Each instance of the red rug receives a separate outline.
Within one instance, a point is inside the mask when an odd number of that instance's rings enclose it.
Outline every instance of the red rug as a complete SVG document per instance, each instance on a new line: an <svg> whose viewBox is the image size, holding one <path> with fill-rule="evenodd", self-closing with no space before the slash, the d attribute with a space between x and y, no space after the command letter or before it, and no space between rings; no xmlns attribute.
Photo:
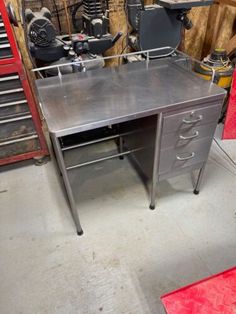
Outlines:
<svg viewBox="0 0 236 314"><path fill-rule="evenodd" d="M219 274L210 277L175 291L167 294L161 297L162 302L168 314L236 314L236 267Z"/></svg>

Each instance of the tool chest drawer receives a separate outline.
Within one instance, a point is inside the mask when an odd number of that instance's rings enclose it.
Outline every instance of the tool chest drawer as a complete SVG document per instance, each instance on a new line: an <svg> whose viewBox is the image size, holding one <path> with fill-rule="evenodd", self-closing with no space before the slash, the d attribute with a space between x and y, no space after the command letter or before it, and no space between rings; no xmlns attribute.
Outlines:
<svg viewBox="0 0 236 314"><path fill-rule="evenodd" d="M26 136L26 137L13 140L10 140L3 143L0 142L0 159L6 158L35 151L39 150L40 148L40 144L37 135L33 135L29 136Z"/></svg>
<svg viewBox="0 0 236 314"><path fill-rule="evenodd" d="M165 134L162 136L161 145L161 150L174 147L177 148L187 148L189 144L202 138L207 137L213 137L214 135L215 130L216 126L216 122L210 124L195 126L191 127L191 129L181 129L174 132Z"/></svg>
<svg viewBox="0 0 236 314"><path fill-rule="evenodd" d="M3 165L37 157L41 157L48 154L47 147L42 131L40 118L38 114L36 105L23 63L12 26L9 19L7 5L6 1L1 0L0 3L0 165Z"/></svg>
<svg viewBox="0 0 236 314"><path fill-rule="evenodd" d="M25 95L23 89L19 88L21 89L18 89L17 91L9 93L1 94L0 95L0 105L3 105L8 103L12 104L10 103L19 101L24 100L25 100Z"/></svg>
<svg viewBox="0 0 236 314"><path fill-rule="evenodd" d="M163 134L169 133L180 130L185 129L189 129L189 130L195 126L206 124L213 122L217 123L217 122L219 118L222 107L222 104L218 104L214 105L195 108L191 108L182 112L178 113L169 114L165 116L164 115L163 128Z"/></svg>
<svg viewBox="0 0 236 314"><path fill-rule="evenodd" d="M7 59L12 57L12 53L11 51L10 44L0 44L0 60L3 59Z"/></svg>
<svg viewBox="0 0 236 314"><path fill-rule="evenodd" d="M31 135L35 133L35 128L33 123L31 114L30 114L19 117L16 117L8 119L0 120L0 142L4 142L13 139L21 137L28 135Z"/></svg>
<svg viewBox="0 0 236 314"><path fill-rule="evenodd" d="M26 99L22 99L24 100L20 100L6 103L0 104L0 119L7 119L12 117L26 114L30 113L29 107L27 102Z"/></svg>
<svg viewBox="0 0 236 314"><path fill-rule="evenodd" d="M0 15L0 60L3 59L9 58L13 57L13 56L10 45L7 34L3 20L1 14Z"/></svg>
<svg viewBox="0 0 236 314"><path fill-rule="evenodd" d="M182 168L186 167L206 161L208 156L212 140L212 137L205 137L195 141L191 143L185 147L175 147L169 148L162 150L160 154L159 175L172 172Z"/></svg>
<svg viewBox="0 0 236 314"><path fill-rule="evenodd" d="M0 75L0 95L10 94L15 92L19 90L19 89L23 90L22 85L20 80L19 75L14 73L15 74Z"/></svg>

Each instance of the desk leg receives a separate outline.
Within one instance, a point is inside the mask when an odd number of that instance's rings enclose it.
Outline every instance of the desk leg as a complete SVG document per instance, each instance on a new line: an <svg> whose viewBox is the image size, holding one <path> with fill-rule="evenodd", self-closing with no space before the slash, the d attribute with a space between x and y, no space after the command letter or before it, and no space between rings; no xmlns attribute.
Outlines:
<svg viewBox="0 0 236 314"><path fill-rule="evenodd" d="M197 180L193 193L197 195L199 194L199 191L203 176L206 164L205 163L201 169L200 169Z"/></svg>
<svg viewBox="0 0 236 314"><path fill-rule="evenodd" d="M155 209L156 201L156 193L158 177L158 172L160 156L161 137L162 133L162 119L163 121L162 113L160 113L157 118L157 122L156 135L154 151L153 170L151 188L151 194L150 209L154 210Z"/></svg>
<svg viewBox="0 0 236 314"><path fill-rule="evenodd" d="M54 150L59 167L62 174L63 179L67 194L71 210L72 216L76 226L77 232L78 235L82 235L83 231L81 227L78 213L73 195L73 194L69 180L68 175L64 161L64 160L59 140L58 139L54 134L50 134L54 149Z"/></svg>

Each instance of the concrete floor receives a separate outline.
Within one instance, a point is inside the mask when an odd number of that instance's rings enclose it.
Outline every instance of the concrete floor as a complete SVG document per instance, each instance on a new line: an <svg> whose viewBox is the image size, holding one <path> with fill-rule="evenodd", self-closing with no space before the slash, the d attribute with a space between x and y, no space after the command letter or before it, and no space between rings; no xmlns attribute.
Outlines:
<svg viewBox="0 0 236 314"><path fill-rule="evenodd" d="M236 264L236 171L217 147L213 143L200 195L196 196L192 194L190 175L178 177L160 184L158 194L158 207L156 211L149 211L146 192L138 177L127 161L113 160L97 166L83 178L84 183L77 197L81 220L85 233L81 238L76 235L61 184L52 162L38 168L29 162L1 168L0 195L0 263L1 272L0 293L0 314L30 314L34 313L79 314L109 313L122 314L150 314L164 313L160 300L160 295L215 273L220 272ZM236 140L221 143L236 161ZM77 181L73 175L75 189Z"/></svg>

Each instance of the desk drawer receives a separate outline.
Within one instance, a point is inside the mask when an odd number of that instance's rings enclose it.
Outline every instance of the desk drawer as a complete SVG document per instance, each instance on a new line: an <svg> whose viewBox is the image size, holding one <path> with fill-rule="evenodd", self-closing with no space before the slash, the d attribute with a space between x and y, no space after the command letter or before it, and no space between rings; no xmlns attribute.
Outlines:
<svg viewBox="0 0 236 314"><path fill-rule="evenodd" d="M180 130L185 129L191 130L191 128L201 125L206 124L213 122L217 123L217 122L219 118L222 107L222 104L215 104L217 105L212 105L207 107L193 108L183 112L168 115L164 116L163 127L163 134L165 134Z"/></svg>
<svg viewBox="0 0 236 314"><path fill-rule="evenodd" d="M203 162L207 160L209 151L211 144L212 140L212 137L203 138L190 143L185 147L181 147L169 148L161 151L160 157L159 174L160 175L167 173L173 172L179 169Z"/></svg>
<svg viewBox="0 0 236 314"><path fill-rule="evenodd" d="M178 130L175 132L171 133L163 134L161 144L161 150L163 150L169 148L180 148L180 147L184 148L188 146L191 143L200 139L207 137L213 137L215 131L216 125L215 121L214 123L203 125L197 126L193 126L189 129L182 129Z"/></svg>

